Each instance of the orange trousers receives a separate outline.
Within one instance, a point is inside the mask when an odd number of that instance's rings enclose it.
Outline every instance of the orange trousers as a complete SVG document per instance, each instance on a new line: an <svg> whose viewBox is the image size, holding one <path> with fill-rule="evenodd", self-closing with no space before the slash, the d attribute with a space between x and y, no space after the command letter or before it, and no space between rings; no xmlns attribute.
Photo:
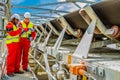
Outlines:
<svg viewBox="0 0 120 80"><path fill-rule="evenodd" d="M6 66L7 74L14 73L14 72L18 72L20 67L20 54L21 56L20 51L20 46L19 42L13 42L15 43L7 44L8 53L6 62Z"/></svg>
<svg viewBox="0 0 120 80"><path fill-rule="evenodd" d="M30 46L30 40L29 42L28 38L20 38L20 49L21 53L20 51L21 55L22 59L21 57L22 60L22 66L23 70L28 69L28 53Z"/></svg>

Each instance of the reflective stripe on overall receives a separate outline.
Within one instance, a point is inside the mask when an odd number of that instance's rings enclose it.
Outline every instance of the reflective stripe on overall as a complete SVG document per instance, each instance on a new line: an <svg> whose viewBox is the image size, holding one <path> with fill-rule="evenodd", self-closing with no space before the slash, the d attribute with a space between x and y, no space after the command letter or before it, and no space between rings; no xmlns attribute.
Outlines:
<svg viewBox="0 0 120 80"><path fill-rule="evenodd" d="M14 36L10 36L7 32L6 40L6 44L10 44L14 42L19 42L19 35ZM16 31L18 29L14 24L13 27L13 31Z"/></svg>
<svg viewBox="0 0 120 80"><path fill-rule="evenodd" d="M23 22L21 22L23 28L33 29L33 23L31 21L28 25L27 27L26 24ZM32 32L33 31L29 30L28 31L23 33L21 36L23 38L28 38L29 36L29 34L30 36Z"/></svg>

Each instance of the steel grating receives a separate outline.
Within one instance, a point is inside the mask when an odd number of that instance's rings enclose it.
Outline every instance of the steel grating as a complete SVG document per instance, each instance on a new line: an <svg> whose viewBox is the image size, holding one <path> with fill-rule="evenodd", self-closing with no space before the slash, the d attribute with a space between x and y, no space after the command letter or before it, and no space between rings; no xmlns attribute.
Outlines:
<svg viewBox="0 0 120 80"><path fill-rule="evenodd" d="M21 76L23 77L19 76L14 76L16 77L6 77L2 80L34 80L34 78L25 77Z"/></svg>
<svg viewBox="0 0 120 80"><path fill-rule="evenodd" d="M8 77L7 74L4 78L3 76L3 80L35 80L35 79L31 73L29 72L27 72L23 74L15 74L15 76L13 77Z"/></svg>

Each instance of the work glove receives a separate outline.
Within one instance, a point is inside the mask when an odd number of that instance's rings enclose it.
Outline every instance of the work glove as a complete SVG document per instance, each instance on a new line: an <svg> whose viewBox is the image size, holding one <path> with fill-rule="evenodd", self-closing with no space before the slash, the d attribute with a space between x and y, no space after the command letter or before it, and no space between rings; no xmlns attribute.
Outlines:
<svg viewBox="0 0 120 80"><path fill-rule="evenodd" d="M21 34L23 34L23 33L28 31L28 28L22 28L21 30Z"/></svg>
<svg viewBox="0 0 120 80"><path fill-rule="evenodd" d="M35 30L33 28L29 28L29 31L33 32Z"/></svg>
<svg viewBox="0 0 120 80"><path fill-rule="evenodd" d="M34 39L31 37L28 38L30 42L31 41Z"/></svg>
<svg viewBox="0 0 120 80"><path fill-rule="evenodd" d="M21 30L21 35L25 32L23 28Z"/></svg>
<svg viewBox="0 0 120 80"><path fill-rule="evenodd" d="M15 25L19 28L22 28L22 25L19 21L17 25Z"/></svg>

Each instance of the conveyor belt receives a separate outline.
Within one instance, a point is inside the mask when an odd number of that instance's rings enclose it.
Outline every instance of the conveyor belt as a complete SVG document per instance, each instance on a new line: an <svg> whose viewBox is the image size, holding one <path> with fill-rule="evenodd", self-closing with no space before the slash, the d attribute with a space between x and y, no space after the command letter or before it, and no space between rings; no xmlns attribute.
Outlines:
<svg viewBox="0 0 120 80"><path fill-rule="evenodd" d="M120 25L120 13L119 15L120 11L120 0L105 0L107 1L103 1L96 4L92 5L91 6L101 20L105 25L105 26L110 27L112 25L116 25L114 24L119 25Z"/></svg>
<svg viewBox="0 0 120 80"><path fill-rule="evenodd" d="M59 32L62 31L62 27L59 23L58 19L54 19L56 20L52 20L50 21L55 28L55 29L59 31Z"/></svg>
<svg viewBox="0 0 120 80"><path fill-rule="evenodd" d="M81 29L85 31L87 29L88 25L79 13L79 9L78 11L73 12L67 15L64 15L64 16L67 21L71 26L73 29Z"/></svg>

